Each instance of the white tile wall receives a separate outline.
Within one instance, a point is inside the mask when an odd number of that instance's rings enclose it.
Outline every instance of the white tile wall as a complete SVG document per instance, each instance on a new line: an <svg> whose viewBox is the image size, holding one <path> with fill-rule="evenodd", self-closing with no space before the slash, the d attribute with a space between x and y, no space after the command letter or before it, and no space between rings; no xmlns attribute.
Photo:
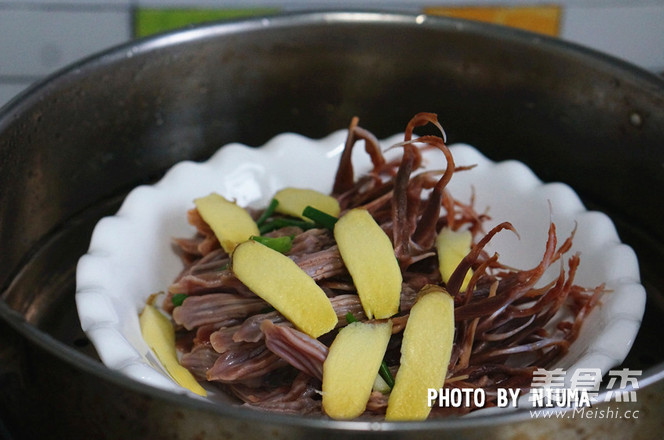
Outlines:
<svg viewBox="0 0 664 440"><path fill-rule="evenodd" d="M105 8L110 7L127 7L135 3L135 0L1 0L0 5L4 4L14 7L20 5L23 7L35 7L39 8L48 7L60 7L64 8L79 7L101 7Z"/></svg>
<svg viewBox="0 0 664 440"><path fill-rule="evenodd" d="M0 63L0 76L42 76L103 48L126 41L130 34L130 27L129 11L86 11L82 12L71 10L5 10L0 13L0 53L7 62Z"/></svg>
<svg viewBox="0 0 664 440"><path fill-rule="evenodd" d="M7 102L13 96L36 80L84 57L114 45L127 41L131 36L131 12L129 0L110 1L104 0L73 0L65 2L52 0L41 1L0 2L0 60L0 106Z"/></svg>
<svg viewBox="0 0 664 440"><path fill-rule="evenodd" d="M15 80L11 81L7 80L0 83L0 107L5 103L6 103L12 98L27 87L32 83L32 81L23 79L25 80Z"/></svg>
<svg viewBox="0 0 664 440"><path fill-rule="evenodd" d="M561 35L571 41L581 42L585 45L606 53L617 55L630 62L657 72L664 72L664 2L660 1L656 4L621 6L615 6L609 7L601 5L583 7L571 6L566 9L563 17Z"/></svg>

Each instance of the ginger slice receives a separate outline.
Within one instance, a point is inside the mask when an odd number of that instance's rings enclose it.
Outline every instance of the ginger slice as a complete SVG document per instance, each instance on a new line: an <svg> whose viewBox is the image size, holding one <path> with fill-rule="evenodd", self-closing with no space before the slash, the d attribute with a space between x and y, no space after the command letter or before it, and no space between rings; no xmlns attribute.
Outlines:
<svg viewBox="0 0 664 440"><path fill-rule="evenodd" d="M421 289L419 298L412 308L404 331L401 349L400 366L395 378L395 384L388 401L386 420L423 420L427 418L431 410L428 404L428 389L432 388L437 390L443 386L450 360L454 336L454 300L443 288L435 285L427 285Z"/></svg>
<svg viewBox="0 0 664 440"><path fill-rule="evenodd" d="M306 220L310 220L302 214L306 207L310 206L331 216L338 217L340 210L339 202L333 197L314 190L288 187L277 192L274 197L278 202L275 212L277 212Z"/></svg>
<svg viewBox="0 0 664 440"><path fill-rule="evenodd" d="M391 321L369 323L365 322L354 322L340 330L330 348L326 359L323 365L322 400L323 409L328 416L335 419L352 419L362 414L365 410L391 335L392 326Z"/></svg>
<svg viewBox="0 0 664 440"><path fill-rule="evenodd" d="M183 387L201 396L206 396L207 392L196 380L192 374L184 367L179 364L175 346L175 334L173 326L169 319L158 311L154 305L147 304L139 317L139 321L142 334L145 341L155 354L166 370L177 383Z"/></svg>
<svg viewBox="0 0 664 440"><path fill-rule="evenodd" d="M399 307L402 281L402 275L390 239L376 222L368 211L360 208L356 208L348 211L337 221L334 230L334 234L340 253L357 289L366 316L370 319L374 318L381 319L389 318L398 312Z"/></svg>
<svg viewBox="0 0 664 440"><path fill-rule="evenodd" d="M451 276L463 258L470 252L472 243L472 236L471 232L467 230L461 231L454 231L448 227L444 227L437 236L435 245L437 250L439 267L443 282L448 283ZM468 270L461 286L460 291L466 290L472 276L472 270Z"/></svg>
<svg viewBox="0 0 664 440"><path fill-rule="evenodd" d="M194 202L199 213L203 219L210 227L219 241L224 250L229 253L239 244L247 240L252 236L260 235L259 229L255 222L246 210L235 203L226 199L222 196L216 193L212 193L209 195L201 198L197 198Z"/></svg>
<svg viewBox="0 0 664 440"><path fill-rule="evenodd" d="M282 314L300 330L312 337L316 338L332 330L338 322L337 316L329 299L316 282L289 258L281 253L253 240L249 240L237 246L232 254L231 269L238 279L257 295L266 301Z"/></svg>

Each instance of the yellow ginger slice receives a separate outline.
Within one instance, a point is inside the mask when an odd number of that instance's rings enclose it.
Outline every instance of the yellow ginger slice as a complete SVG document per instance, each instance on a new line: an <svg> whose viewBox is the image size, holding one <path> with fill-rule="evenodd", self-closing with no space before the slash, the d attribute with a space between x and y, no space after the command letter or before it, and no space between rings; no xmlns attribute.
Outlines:
<svg viewBox="0 0 664 440"><path fill-rule="evenodd" d="M427 284L420 292L420 297L412 308L404 331L401 349L400 366L395 378L395 384L389 397L386 415L386 420L425 420L432 409L428 405L428 388L438 389L443 386L451 356L454 334L454 300L442 287Z"/></svg>
<svg viewBox="0 0 664 440"><path fill-rule="evenodd" d="M237 246L232 255L231 269L238 279L257 295L265 300L281 313L300 330L312 337L316 338L330 331L336 326L338 319L330 301L317 283L289 258L283 254L253 240L249 240Z"/></svg>
<svg viewBox="0 0 664 440"><path fill-rule="evenodd" d="M334 217L338 217L340 210L339 202L333 197L314 190L288 187L277 192L274 197L279 202L275 210L283 214L310 220L301 214L308 205Z"/></svg>
<svg viewBox="0 0 664 440"><path fill-rule="evenodd" d="M443 282L447 284L452 274L462 260L471 251L472 237L471 232L467 230L461 231L454 231L448 227L444 227L437 236L435 245L437 250L439 267ZM468 270L461 286L460 291L466 290L472 276L472 270Z"/></svg>
<svg viewBox="0 0 664 440"><path fill-rule="evenodd" d="M354 322L340 330L330 348L326 359L323 365L322 404L325 413L333 419L352 419L362 414L365 410L391 335L392 324L390 320L377 323Z"/></svg>
<svg viewBox="0 0 664 440"><path fill-rule="evenodd" d="M199 213L203 219L212 229L224 250L229 253L240 243L244 242L254 235L261 235L255 222L246 210L235 203L226 199L222 196L216 193L212 193L209 195L201 198L197 198L194 202Z"/></svg>
<svg viewBox="0 0 664 440"><path fill-rule="evenodd" d="M368 211L358 208L347 211L337 222L334 229L334 234L340 253L357 289L365 314L369 318L385 319L397 313L399 307L402 279L402 275L390 239L376 222Z"/></svg>
<svg viewBox="0 0 664 440"><path fill-rule="evenodd" d="M179 364L175 346L175 334L173 326L169 319L161 313L154 306L147 304L140 315L139 320L141 331L144 339L148 345L153 351L166 370L177 383L183 387L199 395L203 396L207 395L206 390L199 384L191 373L186 368Z"/></svg>

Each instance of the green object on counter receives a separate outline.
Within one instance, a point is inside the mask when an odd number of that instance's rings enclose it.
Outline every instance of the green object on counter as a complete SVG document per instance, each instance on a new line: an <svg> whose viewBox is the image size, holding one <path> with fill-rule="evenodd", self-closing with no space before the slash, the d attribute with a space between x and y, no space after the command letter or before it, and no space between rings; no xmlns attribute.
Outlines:
<svg viewBox="0 0 664 440"><path fill-rule="evenodd" d="M135 10L134 17L134 36L138 38L179 28L185 27L189 25L221 20L228 20L263 15L272 15L279 12L279 8L265 7L259 7L255 8L219 9L189 8L166 9L162 8L139 8Z"/></svg>

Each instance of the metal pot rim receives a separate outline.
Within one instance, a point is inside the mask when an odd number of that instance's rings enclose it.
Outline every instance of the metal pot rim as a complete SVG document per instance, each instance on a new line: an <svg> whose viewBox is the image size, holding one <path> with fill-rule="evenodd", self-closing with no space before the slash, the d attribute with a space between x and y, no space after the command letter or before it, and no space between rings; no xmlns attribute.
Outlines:
<svg viewBox="0 0 664 440"><path fill-rule="evenodd" d="M591 59L603 66L644 82L656 93L664 92L664 79L619 59L573 43L514 29L459 19L387 12L326 11L322 12L289 13L266 17L202 25L136 40L119 45L81 60L50 75L19 94L0 110L0 129L15 116L38 101L43 94L56 89L60 84L73 81L90 70L103 69L105 65L119 62L125 58L196 40L210 39L227 34L258 31L268 27L294 27L314 24L360 22L366 24L391 22L399 26L419 26L450 30L461 33L478 34L508 41L516 41L522 44L536 45L546 51L563 52L570 56ZM266 418L278 425L344 431L392 431L415 432L467 428L520 422L531 419L528 411L516 411L505 414L493 414L482 417L456 418L412 422L338 421L321 418L271 414L235 407L228 407L181 396L134 381L73 349L30 324L2 300L0 304L0 317L28 340L53 355L101 379L144 395L167 401L173 404L253 422L264 422ZM641 388L664 379L664 362L644 373L640 382Z"/></svg>
<svg viewBox="0 0 664 440"><path fill-rule="evenodd" d="M75 80L76 76L84 74L87 69L103 68L104 65L147 52L192 41L213 38L223 35L277 27L294 27L314 24L347 23L361 23L366 24L387 22L402 26L419 26L453 30L460 33L476 34L508 41L516 41L526 44L535 45L547 51L560 52L582 58L590 58L608 68L619 70L626 75L630 75L651 83L654 91L662 92L664 88L664 78L612 55L573 42L514 28L452 17L436 16L395 12L353 10L353 11L334 10L330 11L288 12L263 17L238 19L198 25L145 37L117 45L85 57L48 75L30 86L11 99L4 107L0 108L0 123L12 113L29 104L48 88L55 87L59 81Z"/></svg>

